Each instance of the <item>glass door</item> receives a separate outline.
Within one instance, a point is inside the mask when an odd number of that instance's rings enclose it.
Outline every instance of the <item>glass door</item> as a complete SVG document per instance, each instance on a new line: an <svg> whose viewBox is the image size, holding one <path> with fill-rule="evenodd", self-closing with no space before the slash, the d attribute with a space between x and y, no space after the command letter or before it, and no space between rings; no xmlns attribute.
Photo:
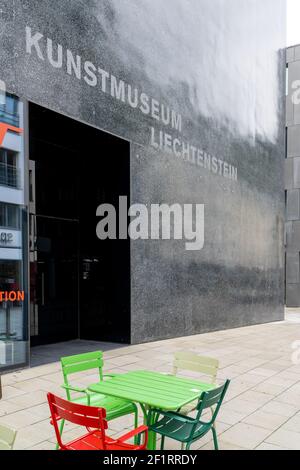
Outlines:
<svg viewBox="0 0 300 470"><path fill-rule="evenodd" d="M78 220L36 214L36 191L35 162L30 160L29 173L30 224L29 244L30 248L30 311L31 345L47 344L74 339L79 337L78 300L79 296L78 281L79 259L79 225Z"/></svg>
<svg viewBox="0 0 300 470"><path fill-rule="evenodd" d="M78 324L78 299L79 295L78 282L78 222L64 219L36 216L37 235L36 240L36 249L37 259L33 266L31 273L32 277L31 289L32 297L32 332L31 345L46 344L74 339L79 337Z"/></svg>

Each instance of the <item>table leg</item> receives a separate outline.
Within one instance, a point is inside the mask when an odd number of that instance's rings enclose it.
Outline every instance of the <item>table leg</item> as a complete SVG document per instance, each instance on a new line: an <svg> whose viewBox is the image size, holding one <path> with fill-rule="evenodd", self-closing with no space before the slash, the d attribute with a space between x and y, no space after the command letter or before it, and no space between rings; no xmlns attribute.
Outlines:
<svg viewBox="0 0 300 470"><path fill-rule="evenodd" d="M152 413L152 409L142 404L140 404L144 417L144 424L148 426L149 426L155 423L156 417L154 413ZM156 435L154 432L150 431L148 433L148 442L147 449L150 450L156 450Z"/></svg>
<svg viewBox="0 0 300 470"><path fill-rule="evenodd" d="M156 450L157 437L155 432L149 431L148 436L148 447L147 445L148 450ZM157 417L155 413L153 413L151 407L148 412L148 426L155 424Z"/></svg>

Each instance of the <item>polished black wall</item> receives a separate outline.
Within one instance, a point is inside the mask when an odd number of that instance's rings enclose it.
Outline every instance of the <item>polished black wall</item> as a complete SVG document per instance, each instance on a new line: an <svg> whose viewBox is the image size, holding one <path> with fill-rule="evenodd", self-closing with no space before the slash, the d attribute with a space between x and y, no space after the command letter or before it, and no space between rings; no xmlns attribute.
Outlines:
<svg viewBox="0 0 300 470"><path fill-rule="evenodd" d="M285 63L285 0L62 0L55 2L48 0L5 0L1 2L0 35L1 41L0 64L1 76L10 91L44 106L108 131L131 141L131 198L133 203L192 203L205 204L205 244L203 250L187 252L181 241L136 241L131 243L131 339L132 343L283 319L284 298L283 245L284 196L283 190ZM78 55L91 72L93 66L99 67L169 107L182 116L182 128L178 131L102 91L99 76L96 86L90 73L85 81L81 70L81 79L67 72L66 59L67 49ZM155 150L151 145L151 130L153 126L156 137L161 130L214 156L237 169L237 181L214 173L169 152ZM46 52L46 38L52 39L55 52L59 43L63 49L63 67L54 68L49 62ZM34 47L26 51L26 26L31 28L31 34L40 33L40 57Z"/></svg>

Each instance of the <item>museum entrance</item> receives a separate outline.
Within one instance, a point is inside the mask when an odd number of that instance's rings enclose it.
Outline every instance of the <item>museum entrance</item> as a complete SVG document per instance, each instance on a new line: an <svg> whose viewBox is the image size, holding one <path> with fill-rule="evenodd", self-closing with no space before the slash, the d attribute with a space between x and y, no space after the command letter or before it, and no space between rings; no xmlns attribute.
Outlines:
<svg viewBox="0 0 300 470"><path fill-rule="evenodd" d="M97 217L96 210L100 204L107 203L118 206L119 196L130 196L130 152L129 143L91 127L36 105L29 104L29 158L30 242L30 322L32 346L76 339L130 343L130 240L110 240L100 241L96 236Z"/></svg>

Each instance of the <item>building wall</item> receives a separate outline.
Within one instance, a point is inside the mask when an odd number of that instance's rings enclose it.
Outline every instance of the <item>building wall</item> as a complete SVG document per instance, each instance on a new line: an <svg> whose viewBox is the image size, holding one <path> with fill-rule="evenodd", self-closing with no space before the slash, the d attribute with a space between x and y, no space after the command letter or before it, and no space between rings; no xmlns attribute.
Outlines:
<svg viewBox="0 0 300 470"><path fill-rule="evenodd" d="M300 199L300 98L300 46L295 46L287 49L287 70L288 74L287 93L287 149L285 165L286 212L286 303L288 307L300 307Z"/></svg>
<svg viewBox="0 0 300 470"><path fill-rule="evenodd" d="M121 0L78 0L54 2L50 0L4 0L2 4L0 69L10 91L44 106L78 119L131 141L131 191L133 203L205 203L205 244L201 251L185 251L184 241L133 241L131 249L131 326L133 343L283 319L284 298L284 259L283 252L284 196L283 188L285 63L285 0L257 0ZM165 145L160 147L160 137L165 138Z"/></svg>

